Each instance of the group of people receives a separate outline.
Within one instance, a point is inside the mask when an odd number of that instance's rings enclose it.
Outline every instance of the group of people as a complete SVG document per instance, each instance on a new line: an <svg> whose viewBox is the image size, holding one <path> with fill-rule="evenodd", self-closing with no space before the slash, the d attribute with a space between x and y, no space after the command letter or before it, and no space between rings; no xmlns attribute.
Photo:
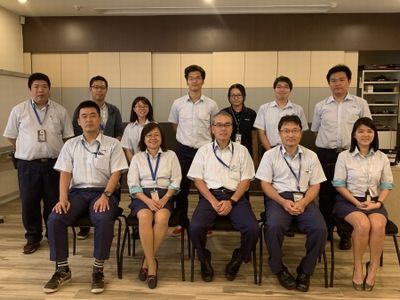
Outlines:
<svg viewBox="0 0 400 300"><path fill-rule="evenodd" d="M56 271L43 288L46 293L54 292L71 279L68 257L67 227L73 224L79 216L88 212L94 227L94 256L91 291L98 294L104 291L104 262L109 258L116 212L120 198L120 180L122 172L128 172L127 179L131 200L131 213L139 219L139 234L144 254L138 273L139 280L146 281L149 288L156 288L158 281L158 267L157 252L167 234L168 222L172 212L179 212L182 226L188 226L189 233L200 262L202 279L208 283L214 276L210 251L206 248L207 236L217 217L227 217L241 236L240 247L233 249L232 258L224 269L227 280L234 280L242 264L248 262L259 238L259 225L251 206L249 196L250 181L258 178L265 196L265 240L269 255L269 267L283 287L305 292L309 290L310 278L327 240L329 230L334 226L333 213L354 227L351 237L340 234L340 249L350 249L353 240L354 271L352 281L355 290L372 290L383 246L387 213L383 204L394 184L388 158L379 149L378 135L366 101L348 92L351 80L351 70L345 65L334 66L328 71L327 79L332 95L316 104L311 130L316 133L317 154L300 145L302 134L308 127L303 108L288 100L294 84L288 77L280 76L272 83L276 99L261 106L257 113L245 105L246 91L242 84L233 84L228 91L229 107L219 110L215 101L202 94L206 73L199 65L189 65L184 72L189 92L173 102L168 119L176 133L177 146L175 152L167 149L163 129L154 121L152 104L146 97L137 97L132 104L130 122L124 130L119 109L105 101L108 85L105 77L97 76L90 80L91 100L79 103L71 123L65 108L49 99L50 79L43 73L33 73L28 80L31 98L13 108L3 135L15 146L26 243L22 252L29 255L38 249L42 238L42 215L45 222L51 260L56 262ZM306 234L305 253L296 270L296 279L283 262L282 245L286 231L294 220ZM192 181L199 192L199 201L189 222L188 216L188 195ZM258 156L257 135L265 152L256 170ZM371 250L364 276L363 257L368 245ZM80 238L87 237L90 229L81 227ZM176 236L183 229L178 226L173 232ZM44 203L43 214L40 207L42 198ZM319 195L319 208L314 201Z"/></svg>

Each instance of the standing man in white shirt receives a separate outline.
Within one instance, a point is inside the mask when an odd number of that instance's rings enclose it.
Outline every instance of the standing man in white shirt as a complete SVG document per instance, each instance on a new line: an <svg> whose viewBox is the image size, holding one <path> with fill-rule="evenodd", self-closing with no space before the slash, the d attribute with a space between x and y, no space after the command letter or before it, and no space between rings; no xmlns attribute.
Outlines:
<svg viewBox="0 0 400 300"><path fill-rule="evenodd" d="M350 145L352 128L356 120L362 117L371 117L370 109L366 100L350 94L348 90L351 82L352 72L346 65L336 65L328 71L326 78L330 88L332 95L321 101L316 104L311 129L317 136L316 138L317 154L325 173L327 181L321 184L321 188L319 194L319 206L327 224L328 229L334 226L332 217L333 215L333 207L337 193L331 182L333 180L335 164L339 153L344 150L349 149ZM351 237L339 231L340 239L340 249L347 250L351 248Z"/></svg>
<svg viewBox="0 0 400 300"><path fill-rule="evenodd" d="M57 103L49 99L51 83L49 77L42 73L33 73L28 80L28 86L31 95L29 99L13 107L9 117L7 125L3 134L15 148L15 157L17 161L18 177L22 211L22 219L25 230L25 237L27 241L23 249L23 254L31 254L37 250L43 237L42 232L42 217L45 223L47 237L47 219L59 196L59 174L53 168L57 158L65 140L73 136L72 124L65 108ZM41 202L43 198L43 215L41 211Z"/></svg>
<svg viewBox="0 0 400 300"><path fill-rule="evenodd" d="M94 101L84 101L77 107L79 115L78 122L83 130L83 134L67 141L63 147L55 165L54 169L60 172L60 197L48 219L50 256L50 260L56 262L56 271L43 288L45 293L54 293L64 284L71 280L71 273L68 263L68 236L67 227L73 224L83 213L89 213L91 221L94 226L94 249L93 254L94 258L91 293L100 293L104 291L104 274L103 269L105 260L109 258L111 246L114 234L114 225L118 207L119 197L115 194L121 174L127 171L128 167L122 147L118 140L102 134L100 129L101 119L99 106Z"/></svg>
<svg viewBox="0 0 400 300"><path fill-rule="evenodd" d="M101 124L101 129L104 134L111 137L121 140L123 133L123 127L121 115L119 109L115 106L105 101L108 89L108 81L102 76L98 75L91 78L89 82L89 88L91 95L92 100L97 103L100 108L100 114L102 119ZM73 124L75 136L81 135L83 131L79 125L77 120L79 116L79 113L76 108L73 117ZM77 235L77 239L86 239L89 235L90 231L90 227L81 227Z"/></svg>
<svg viewBox="0 0 400 300"><path fill-rule="evenodd" d="M207 97L202 94L202 88L204 84L206 73L203 68L197 65L191 65L185 68L184 73L188 88L188 94L175 100L171 108L168 121L172 123L173 127L176 132L176 139L178 143L176 151L181 167L182 178L180 191L176 198L176 207L183 217L187 218L188 206L188 198L191 181L186 176L198 148L211 141L210 125L211 117L218 112L218 107L215 101ZM181 231L181 227L177 227L171 235L179 236Z"/></svg>
<svg viewBox="0 0 400 300"><path fill-rule="evenodd" d="M290 101L289 97L293 88L293 84L289 77L283 76L279 76L274 80L273 86L276 99L274 101L261 105L254 123L254 127L258 129L258 135L261 143L266 151L281 143L278 128L279 119L286 115L297 115L301 119L303 130L304 131L308 130L308 126L304 111L301 106Z"/></svg>
<svg viewBox="0 0 400 300"><path fill-rule="evenodd" d="M247 194L251 181L254 177L254 167L252 159L246 147L230 140L233 129L232 125L233 119L229 112L221 111L212 118L212 132L215 137L215 141L204 145L198 150L187 175L193 181L200 194L198 204L192 216L189 228L190 237L201 264L201 274L204 281L208 282L213 280L214 271L211 265L211 252L206 248L207 232L218 216L228 216L233 227L241 233L241 247L233 250L231 261L226 265L225 272L226 278L231 281L235 279L241 265L251 260L251 253L259 239L259 227L255 216L252 210Z"/></svg>

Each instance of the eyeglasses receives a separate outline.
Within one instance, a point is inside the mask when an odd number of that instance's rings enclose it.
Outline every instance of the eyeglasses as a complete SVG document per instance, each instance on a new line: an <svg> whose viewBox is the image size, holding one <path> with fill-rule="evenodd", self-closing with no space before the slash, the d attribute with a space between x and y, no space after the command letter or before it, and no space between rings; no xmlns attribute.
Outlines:
<svg viewBox="0 0 400 300"><path fill-rule="evenodd" d="M188 79L188 81L201 81L202 79L202 77L193 77L189 76Z"/></svg>
<svg viewBox="0 0 400 300"><path fill-rule="evenodd" d="M159 134L149 134L145 135L145 138L149 139L154 138L159 138L162 136Z"/></svg>
<svg viewBox="0 0 400 300"><path fill-rule="evenodd" d="M241 98L244 96L240 94L232 94L231 93L230 98Z"/></svg>
<svg viewBox="0 0 400 300"><path fill-rule="evenodd" d="M228 122L230 123L217 123L212 125L216 127L219 129L226 128L228 128L232 126L232 123Z"/></svg>
<svg viewBox="0 0 400 300"><path fill-rule="evenodd" d="M108 88L105 86L92 85L91 88L94 89L105 90Z"/></svg>
<svg viewBox="0 0 400 300"><path fill-rule="evenodd" d="M135 105L135 108L140 109L147 109L150 107L147 105Z"/></svg>
<svg viewBox="0 0 400 300"><path fill-rule="evenodd" d="M281 133L287 135L291 133L294 134L299 134L301 131L301 129L297 128L293 129L284 129L280 130Z"/></svg>

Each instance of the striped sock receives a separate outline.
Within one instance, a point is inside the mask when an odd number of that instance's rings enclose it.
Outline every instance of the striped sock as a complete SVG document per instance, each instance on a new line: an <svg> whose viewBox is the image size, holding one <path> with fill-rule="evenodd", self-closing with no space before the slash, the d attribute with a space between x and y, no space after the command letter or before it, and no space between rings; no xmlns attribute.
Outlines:
<svg viewBox="0 0 400 300"><path fill-rule="evenodd" d="M69 271L68 260L62 260L64 261L60 261L56 262L56 268L58 271L67 272Z"/></svg>
<svg viewBox="0 0 400 300"><path fill-rule="evenodd" d="M93 266L93 272L103 272L104 264L104 260L99 260L95 259Z"/></svg>

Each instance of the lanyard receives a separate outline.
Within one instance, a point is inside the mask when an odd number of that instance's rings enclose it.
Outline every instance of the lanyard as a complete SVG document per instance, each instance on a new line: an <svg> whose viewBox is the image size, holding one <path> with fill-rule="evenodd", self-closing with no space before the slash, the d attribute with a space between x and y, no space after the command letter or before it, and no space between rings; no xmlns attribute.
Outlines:
<svg viewBox="0 0 400 300"><path fill-rule="evenodd" d="M81 141L83 146L87 152L88 152L95 155L97 158L97 156L99 153L100 144L97 140L98 145L97 143L97 148L96 152L94 152L90 151L90 150L86 145L84 140L82 139Z"/></svg>
<svg viewBox="0 0 400 300"><path fill-rule="evenodd" d="M147 159L148 163L152 178L152 179L156 184L157 178L157 174L159 166L160 158L160 154L162 153L158 153L157 158L155 170L154 171L150 160L150 156L151 155L147 154Z"/></svg>
<svg viewBox="0 0 400 300"><path fill-rule="evenodd" d="M215 156L220 163L225 167L229 169L230 169L230 162L232 161L234 152L234 147L233 143L231 143L232 147L232 154L231 159L229 163L229 165L224 162L219 156L217 156L216 150L216 146L214 142L213 147L213 151Z"/></svg>
<svg viewBox="0 0 400 300"><path fill-rule="evenodd" d="M300 187L301 168L301 153L299 153L299 167L298 174L296 175L293 169L290 165L288 161L286 159L283 153L282 152L282 145L280 148L282 156L290 170L294 177L295 177L297 185L297 189L300 193L301 192Z"/></svg>
<svg viewBox="0 0 400 300"><path fill-rule="evenodd" d="M46 108L45 113L43 120L44 121L41 120L39 115L36 109L36 105L35 105L32 100L31 104L34 111L36 117L40 126L43 126L43 124L47 115L48 109L48 104L46 104Z"/></svg>
<svg viewBox="0 0 400 300"><path fill-rule="evenodd" d="M237 132L238 133L239 133L240 125L240 123L246 108L243 106L241 113L240 111L240 116L238 119L235 112L232 108L233 107L228 108L230 109L230 112L232 116L236 126Z"/></svg>

